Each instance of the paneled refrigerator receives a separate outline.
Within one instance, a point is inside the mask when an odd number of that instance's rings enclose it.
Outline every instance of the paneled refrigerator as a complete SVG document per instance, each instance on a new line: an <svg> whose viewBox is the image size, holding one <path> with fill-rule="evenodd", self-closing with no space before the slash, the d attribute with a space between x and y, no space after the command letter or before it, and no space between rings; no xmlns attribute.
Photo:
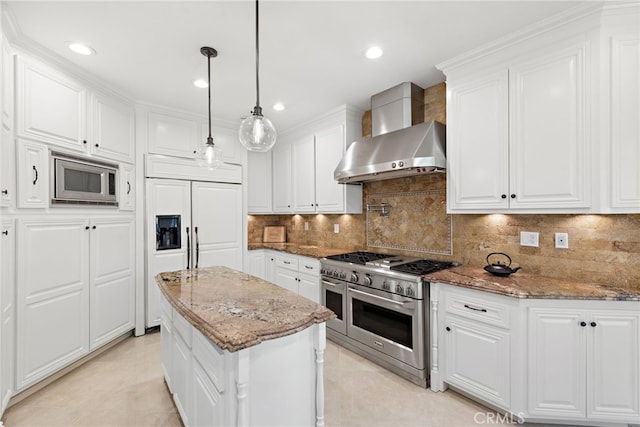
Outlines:
<svg viewBox="0 0 640 427"><path fill-rule="evenodd" d="M147 219L147 252L146 327L159 326L161 314L160 295L154 277L160 272L221 265L242 271L242 186L238 184L170 179L146 178Z"/></svg>

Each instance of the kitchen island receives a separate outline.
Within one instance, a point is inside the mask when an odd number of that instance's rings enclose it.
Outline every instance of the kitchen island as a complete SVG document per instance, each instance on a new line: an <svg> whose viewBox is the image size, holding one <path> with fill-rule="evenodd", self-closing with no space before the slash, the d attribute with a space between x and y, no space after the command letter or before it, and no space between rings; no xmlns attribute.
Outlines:
<svg viewBox="0 0 640 427"><path fill-rule="evenodd" d="M212 267L161 273L155 278L163 296L161 333L163 368L166 382L185 426L196 425L278 426L295 425L324 425L323 357L326 341L325 322L336 316L333 312L309 300L256 277L224 267Z"/></svg>

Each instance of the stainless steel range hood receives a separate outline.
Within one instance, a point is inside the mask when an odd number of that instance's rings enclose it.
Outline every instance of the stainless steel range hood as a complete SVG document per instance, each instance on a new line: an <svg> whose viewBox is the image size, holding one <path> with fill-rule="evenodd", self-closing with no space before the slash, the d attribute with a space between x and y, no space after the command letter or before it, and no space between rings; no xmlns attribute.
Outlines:
<svg viewBox="0 0 640 427"><path fill-rule="evenodd" d="M334 172L334 179L341 183L356 183L402 177L435 172L444 172L446 167L445 153L446 127L442 124L434 121L430 121L374 137L368 140L352 142Z"/></svg>
<svg viewBox="0 0 640 427"><path fill-rule="evenodd" d="M424 90L411 82L404 82L371 97L371 117L373 138L352 143L334 172L334 179L341 183L358 183L368 181L388 179L419 174L444 171L446 166L445 154L446 150L445 142L446 132L444 125L434 121L424 122Z"/></svg>

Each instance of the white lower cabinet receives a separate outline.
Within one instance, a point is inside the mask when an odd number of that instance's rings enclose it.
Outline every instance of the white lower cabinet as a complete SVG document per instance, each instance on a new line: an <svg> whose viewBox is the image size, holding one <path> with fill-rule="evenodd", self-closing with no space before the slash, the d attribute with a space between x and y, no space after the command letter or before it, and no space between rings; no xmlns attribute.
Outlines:
<svg viewBox="0 0 640 427"><path fill-rule="evenodd" d="M524 421L558 424L570 423L584 425L615 425L640 424L640 312L637 301L621 301L513 298L439 283L431 283L431 387L433 391L442 391L451 386L480 401L513 414Z"/></svg>
<svg viewBox="0 0 640 427"><path fill-rule="evenodd" d="M0 227L1 231L0 238L1 242L0 277L0 317L1 321L0 326L0 414L4 412L15 388L14 382L15 370L15 279L15 229L13 220L3 218Z"/></svg>
<svg viewBox="0 0 640 427"><path fill-rule="evenodd" d="M18 220L17 252L16 335L16 390L20 391L73 362L103 344L133 328L133 217L107 217L103 218L56 216L49 215Z"/></svg>
<svg viewBox="0 0 640 427"><path fill-rule="evenodd" d="M528 412L537 418L569 419L608 422L639 423L640 416L640 313L637 309L630 311L599 308L597 303L587 304L572 304L568 301L562 308L547 305L529 308L529 326L528 343L530 356L528 366Z"/></svg>
<svg viewBox="0 0 640 427"><path fill-rule="evenodd" d="M163 322L161 328L162 365L171 367L171 378L167 378L167 371L165 367L165 379L185 427L248 426L321 425L324 418L323 365L322 361L326 340L324 324L317 324L291 335L264 341L256 345L233 352L221 349L187 321L178 311L174 310L170 316L163 310L163 319L167 320L167 325ZM171 307L163 296L163 307ZM163 329L171 328L170 332Z"/></svg>
<svg viewBox="0 0 640 427"><path fill-rule="evenodd" d="M320 264L318 260L312 258L296 255L277 253L275 256L275 277L273 282L278 285L295 293L305 297L317 303L320 303Z"/></svg>

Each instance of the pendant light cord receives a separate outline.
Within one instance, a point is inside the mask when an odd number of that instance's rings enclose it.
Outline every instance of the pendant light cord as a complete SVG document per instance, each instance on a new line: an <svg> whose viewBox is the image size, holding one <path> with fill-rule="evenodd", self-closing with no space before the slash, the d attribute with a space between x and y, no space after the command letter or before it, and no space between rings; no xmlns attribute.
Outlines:
<svg viewBox="0 0 640 427"><path fill-rule="evenodd" d="M208 129L209 132L208 136L207 143L213 143L212 137L211 114L211 65L210 67L211 61L211 56L209 53L208 58L208 118L209 116Z"/></svg>
<svg viewBox="0 0 640 427"><path fill-rule="evenodd" d="M254 114L262 115L260 104L259 76L259 2L260 1L256 0L255 8L256 12L255 32L256 42L256 106L254 110Z"/></svg>

